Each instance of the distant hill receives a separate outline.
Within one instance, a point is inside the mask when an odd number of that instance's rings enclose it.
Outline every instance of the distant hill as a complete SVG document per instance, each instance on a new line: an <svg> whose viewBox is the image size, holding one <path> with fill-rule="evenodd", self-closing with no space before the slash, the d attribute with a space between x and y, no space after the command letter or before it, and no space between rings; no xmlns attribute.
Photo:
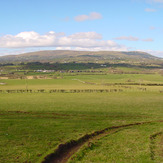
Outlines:
<svg viewBox="0 0 163 163"><path fill-rule="evenodd" d="M27 53L16 55L12 55L4 56L0 57L0 63L4 63L21 62L92 62L105 61L105 62L118 60L125 61L148 61L159 60L159 58L151 55L147 53L143 52L133 51L128 52L120 51L79 51L61 50L55 50L51 51L40 51Z"/></svg>

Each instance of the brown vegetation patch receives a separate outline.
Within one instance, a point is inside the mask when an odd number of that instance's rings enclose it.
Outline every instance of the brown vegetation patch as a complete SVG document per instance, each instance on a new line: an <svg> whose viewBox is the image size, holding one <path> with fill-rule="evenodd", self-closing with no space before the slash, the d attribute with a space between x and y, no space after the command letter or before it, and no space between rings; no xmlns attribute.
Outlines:
<svg viewBox="0 0 163 163"><path fill-rule="evenodd" d="M20 111L6 111L9 113L15 113L26 114L30 114L32 112Z"/></svg>

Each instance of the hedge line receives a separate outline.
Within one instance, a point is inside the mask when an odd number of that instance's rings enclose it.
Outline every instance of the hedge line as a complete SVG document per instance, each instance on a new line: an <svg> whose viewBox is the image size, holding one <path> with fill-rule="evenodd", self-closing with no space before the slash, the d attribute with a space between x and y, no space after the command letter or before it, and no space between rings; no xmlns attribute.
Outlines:
<svg viewBox="0 0 163 163"><path fill-rule="evenodd" d="M47 90L43 89L35 90L27 89L29 90L24 89L21 89L17 90L0 90L0 93L91 93L98 92L96 93L111 92L120 92L124 91L121 89L79 89L81 90L77 89L66 90L64 89L57 89Z"/></svg>

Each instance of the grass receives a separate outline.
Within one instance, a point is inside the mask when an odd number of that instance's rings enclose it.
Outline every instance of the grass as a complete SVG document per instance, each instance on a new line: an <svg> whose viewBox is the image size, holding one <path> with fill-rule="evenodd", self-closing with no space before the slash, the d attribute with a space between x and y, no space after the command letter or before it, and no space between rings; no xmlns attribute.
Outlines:
<svg viewBox="0 0 163 163"><path fill-rule="evenodd" d="M27 79L28 80L22 79L23 80L18 79L14 79L0 80L1 83L6 83L6 85L0 85L0 90L15 89L26 89L26 88L35 90L38 89L44 89L48 90L53 89L106 89L109 87L104 84L109 83L113 84L116 83L124 83L128 84L133 83L158 83L163 84L163 76L162 76L158 74L109 74L105 75L87 75L67 76L61 76L61 78L57 79L31 79L33 80ZM95 83L97 85L92 85L87 82ZM157 87L157 91L162 89L161 88L163 87ZM133 82L128 82L130 80Z"/></svg>
<svg viewBox="0 0 163 163"><path fill-rule="evenodd" d="M163 115L163 99L162 101L163 94L158 91L158 90L163 88L160 85L159 89L156 87L150 87L150 89L144 92L133 87L132 92L125 88L123 92L109 93L12 93L0 93L0 147L0 162L6 163L21 162L39 162L40 158L45 156L49 152L53 151L60 143L64 143L70 140L78 138L88 133L106 128L106 127L131 123L137 122L161 120ZM163 127L162 123L153 123L140 126L124 128L116 133L103 137L98 141L92 142L92 148L86 146L75 155L75 162L81 161L82 162L133 162L137 160L140 162L151 162L149 144L150 142L149 137L156 132L160 132ZM52 79L28 80L28 85L29 89L88 89L98 89L107 88L109 89L116 86L92 85L84 84L76 80L71 80L75 78L70 76L65 76L64 78L58 79ZM144 75L115 75L109 74L111 75L84 75L74 77L81 80L96 82L110 82L126 81L129 77L133 80L138 80L141 78L150 82L161 82L162 76ZM7 85L0 85L0 89L25 89L25 80L18 80L3 80Z"/></svg>
<svg viewBox="0 0 163 163"><path fill-rule="evenodd" d="M151 159L151 151L149 147L150 145L150 140L149 138L151 133L155 132L158 130L162 130L162 125L158 123L153 123L151 124L147 124L140 126L128 127L121 129L120 128L117 132L113 133L101 138L100 140L92 142L91 146L89 145L85 145L85 147L75 156L74 157L73 161L69 161L72 162L82 162L80 163L89 162L114 162L118 163L125 162L129 162L133 163L137 162L148 163L156 161Z"/></svg>

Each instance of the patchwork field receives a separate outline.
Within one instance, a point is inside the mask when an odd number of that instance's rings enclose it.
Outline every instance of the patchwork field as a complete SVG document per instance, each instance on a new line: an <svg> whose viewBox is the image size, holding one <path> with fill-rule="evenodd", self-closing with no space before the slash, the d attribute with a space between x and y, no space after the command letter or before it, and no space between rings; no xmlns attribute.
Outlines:
<svg viewBox="0 0 163 163"><path fill-rule="evenodd" d="M56 79L14 79L0 80L0 112L0 162L6 163L21 162L45 162L56 161L54 155L61 162L102 162L114 162L118 163L127 162L163 162L163 81L163 76L156 74L117 74L95 75L77 75L72 76L65 74ZM60 151L56 155L55 151Z"/></svg>

